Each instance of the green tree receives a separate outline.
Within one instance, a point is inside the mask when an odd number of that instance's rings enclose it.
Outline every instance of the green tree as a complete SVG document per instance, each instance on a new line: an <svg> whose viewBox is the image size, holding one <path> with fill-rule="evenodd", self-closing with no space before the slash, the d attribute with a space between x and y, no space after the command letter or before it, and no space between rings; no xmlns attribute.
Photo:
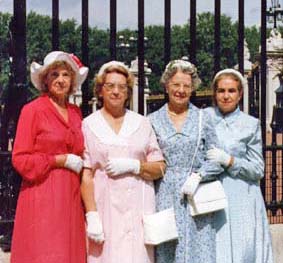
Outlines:
<svg viewBox="0 0 283 263"><path fill-rule="evenodd" d="M164 60L164 47L163 42L159 40L164 38L164 27L162 26L149 26L145 28L145 36L148 37L148 42L147 47L145 51L145 58L149 63L149 67L151 68L152 72L152 73L149 78L149 82L151 90L153 94L162 93L163 91L159 84L159 80L162 73L165 67Z"/></svg>
<svg viewBox="0 0 283 263"><path fill-rule="evenodd" d="M256 60L256 55L257 55L259 51L260 41L260 33L259 29L254 26L253 26L249 28L245 28L245 37L250 53L250 61L255 62Z"/></svg>
<svg viewBox="0 0 283 263"><path fill-rule="evenodd" d="M201 89L208 88L213 75L214 53L214 14L206 12L197 15L196 46L196 63L202 82ZM52 45L51 41L52 37L52 21L50 17L30 12L27 17L27 60L28 70L31 62L34 61L41 63L46 54L52 50ZM149 78L150 86L152 93L159 93L163 91L159 84L160 77L165 67L164 58L164 26L158 25L145 26L145 36L149 38L145 48L145 58L148 62L152 72ZM109 48L110 38L109 30L102 30L95 27L89 29L89 56L90 78L91 80L102 64L110 60L110 52ZM221 49L220 54L221 58L220 65L221 68L232 67L238 63L237 58L237 44L238 40L237 27L237 23L233 23L229 17L221 15ZM63 21L59 21L59 27L60 33L59 38L60 50L73 53L81 57L81 26L73 19ZM11 18L10 14L0 13L0 50L1 54L0 61L1 65L0 80L1 87L7 86L10 71L9 64L8 40L7 36L8 32L8 25ZM181 26L172 26L171 31L171 59L178 59L185 55L188 56L189 44L189 23ZM258 52L260 41L260 30L254 26L245 28L245 36L251 55L251 61L255 63L256 55ZM117 49L117 59L124 60L129 64L137 55L137 43L132 43L132 48L122 55L121 50ZM137 37L137 32L127 29L118 32L117 36L123 34L127 40L132 36ZM282 26L278 28L282 32ZM269 35L269 28L267 34Z"/></svg>
<svg viewBox="0 0 283 263"><path fill-rule="evenodd" d="M0 11L0 104L2 104L8 86L10 71L10 62L9 57L10 43L10 39L9 26L11 19L11 15L6 13L1 13Z"/></svg>
<svg viewBox="0 0 283 263"><path fill-rule="evenodd" d="M201 88L208 88L213 77L214 69L214 14L207 12L209 13L203 13L198 15L197 20L197 52L196 56L197 66L202 82ZM220 68L233 67L237 62L237 29L236 24L232 24L231 18L224 15L221 16L220 33L221 33L220 40Z"/></svg>
<svg viewBox="0 0 283 263"><path fill-rule="evenodd" d="M45 16L37 14L32 11L28 14L27 19L27 63L29 66L31 62L34 61L41 63L44 57L51 49L52 30L51 27L51 19L49 16Z"/></svg>
<svg viewBox="0 0 283 263"><path fill-rule="evenodd" d="M59 28L59 40L60 50L64 50L65 52L72 53L76 53L76 55L81 56L81 43L80 30L78 30L78 26L76 21L74 20L76 19L69 19L64 21L60 21Z"/></svg>
<svg viewBox="0 0 283 263"><path fill-rule="evenodd" d="M109 31L99 29L95 27L90 30L89 44L90 56L90 65L93 72L97 72L101 65L110 60L110 52L109 48L110 44L110 39L109 35L110 35Z"/></svg>

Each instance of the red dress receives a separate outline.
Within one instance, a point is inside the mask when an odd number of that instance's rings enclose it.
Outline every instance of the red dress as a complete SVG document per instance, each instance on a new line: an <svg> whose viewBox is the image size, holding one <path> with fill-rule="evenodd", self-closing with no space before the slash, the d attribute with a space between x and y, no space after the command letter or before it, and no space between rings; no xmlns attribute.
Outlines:
<svg viewBox="0 0 283 263"><path fill-rule="evenodd" d="M23 107L18 124L12 157L13 165L22 177L22 184L18 200L12 242L11 263L86 263L85 225L80 193L80 177L75 173L67 169L55 167L55 155L69 153L81 155L83 151L83 138L81 130L81 115L78 107L68 104L68 123L64 120L45 94Z"/></svg>

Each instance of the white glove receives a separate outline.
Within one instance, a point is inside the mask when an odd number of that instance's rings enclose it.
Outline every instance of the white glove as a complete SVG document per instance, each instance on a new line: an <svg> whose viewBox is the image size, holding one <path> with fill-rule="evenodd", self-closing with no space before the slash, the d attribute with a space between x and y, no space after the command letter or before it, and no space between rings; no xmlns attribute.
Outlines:
<svg viewBox="0 0 283 263"><path fill-rule="evenodd" d="M189 198L193 197L193 196L196 191L201 180L201 177L199 173L191 173L191 174L186 180L181 189L181 194L183 195L187 194Z"/></svg>
<svg viewBox="0 0 283 263"><path fill-rule="evenodd" d="M120 174L128 173L139 174L140 170L140 161L136 159L124 158L110 158L107 163L105 169L108 175L113 176L122 175Z"/></svg>
<svg viewBox="0 0 283 263"><path fill-rule="evenodd" d="M228 167L230 163L231 159L231 156L224 151L225 150L219 149L214 147L214 148L207 151L206 155L208 160L219 163L219 164L225 166L223 167Z"/></svg>
<svg viewBox="0 0 283 263"><path fill-rule="evenodd" d="M98 213L97 211L90 211L86 213L87 229L87 233L88 237L92 239L96 242L98 243L102 243L105 240L103 230L102 224Z"/></svg>
<svg viewBox="0 0 283 263"><path fill-rule="evenodd" d="M73 154L67 154L67 156L66 160L64 164L64 167L73 171L79 174L83 166L83 161L81 157L77 155Z"/></svg>

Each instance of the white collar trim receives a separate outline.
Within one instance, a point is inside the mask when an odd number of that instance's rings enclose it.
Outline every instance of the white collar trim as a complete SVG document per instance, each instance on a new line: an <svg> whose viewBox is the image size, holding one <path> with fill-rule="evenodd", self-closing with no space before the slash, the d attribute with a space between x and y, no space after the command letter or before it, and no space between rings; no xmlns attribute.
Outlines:
<svg viewBox="0 0 283 263"><path fill-rule="evenodd" d="M121 128L118 134L115 133L102 115L101 110L98 110L85 119L87 125L91 130L99 139L99 140L105 144L120 145L124 145L128 142L126 139L130 136L140 127L143 117L143 116L132 111L126 110L124 120Z"/></svg>

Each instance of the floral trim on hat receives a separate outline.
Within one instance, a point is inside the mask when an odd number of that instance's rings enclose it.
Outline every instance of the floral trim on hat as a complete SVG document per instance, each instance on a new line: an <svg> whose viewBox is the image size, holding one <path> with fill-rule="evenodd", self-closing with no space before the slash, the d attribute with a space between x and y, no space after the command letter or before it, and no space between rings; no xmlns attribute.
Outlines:
<svg viewBox="0 0 283 263"><path fill-rule="evenodd" d="M77 56L72 53L70 54L69 55L77 65L79 67L77 68L82 68L84 66L81 61Z"/></svg>

